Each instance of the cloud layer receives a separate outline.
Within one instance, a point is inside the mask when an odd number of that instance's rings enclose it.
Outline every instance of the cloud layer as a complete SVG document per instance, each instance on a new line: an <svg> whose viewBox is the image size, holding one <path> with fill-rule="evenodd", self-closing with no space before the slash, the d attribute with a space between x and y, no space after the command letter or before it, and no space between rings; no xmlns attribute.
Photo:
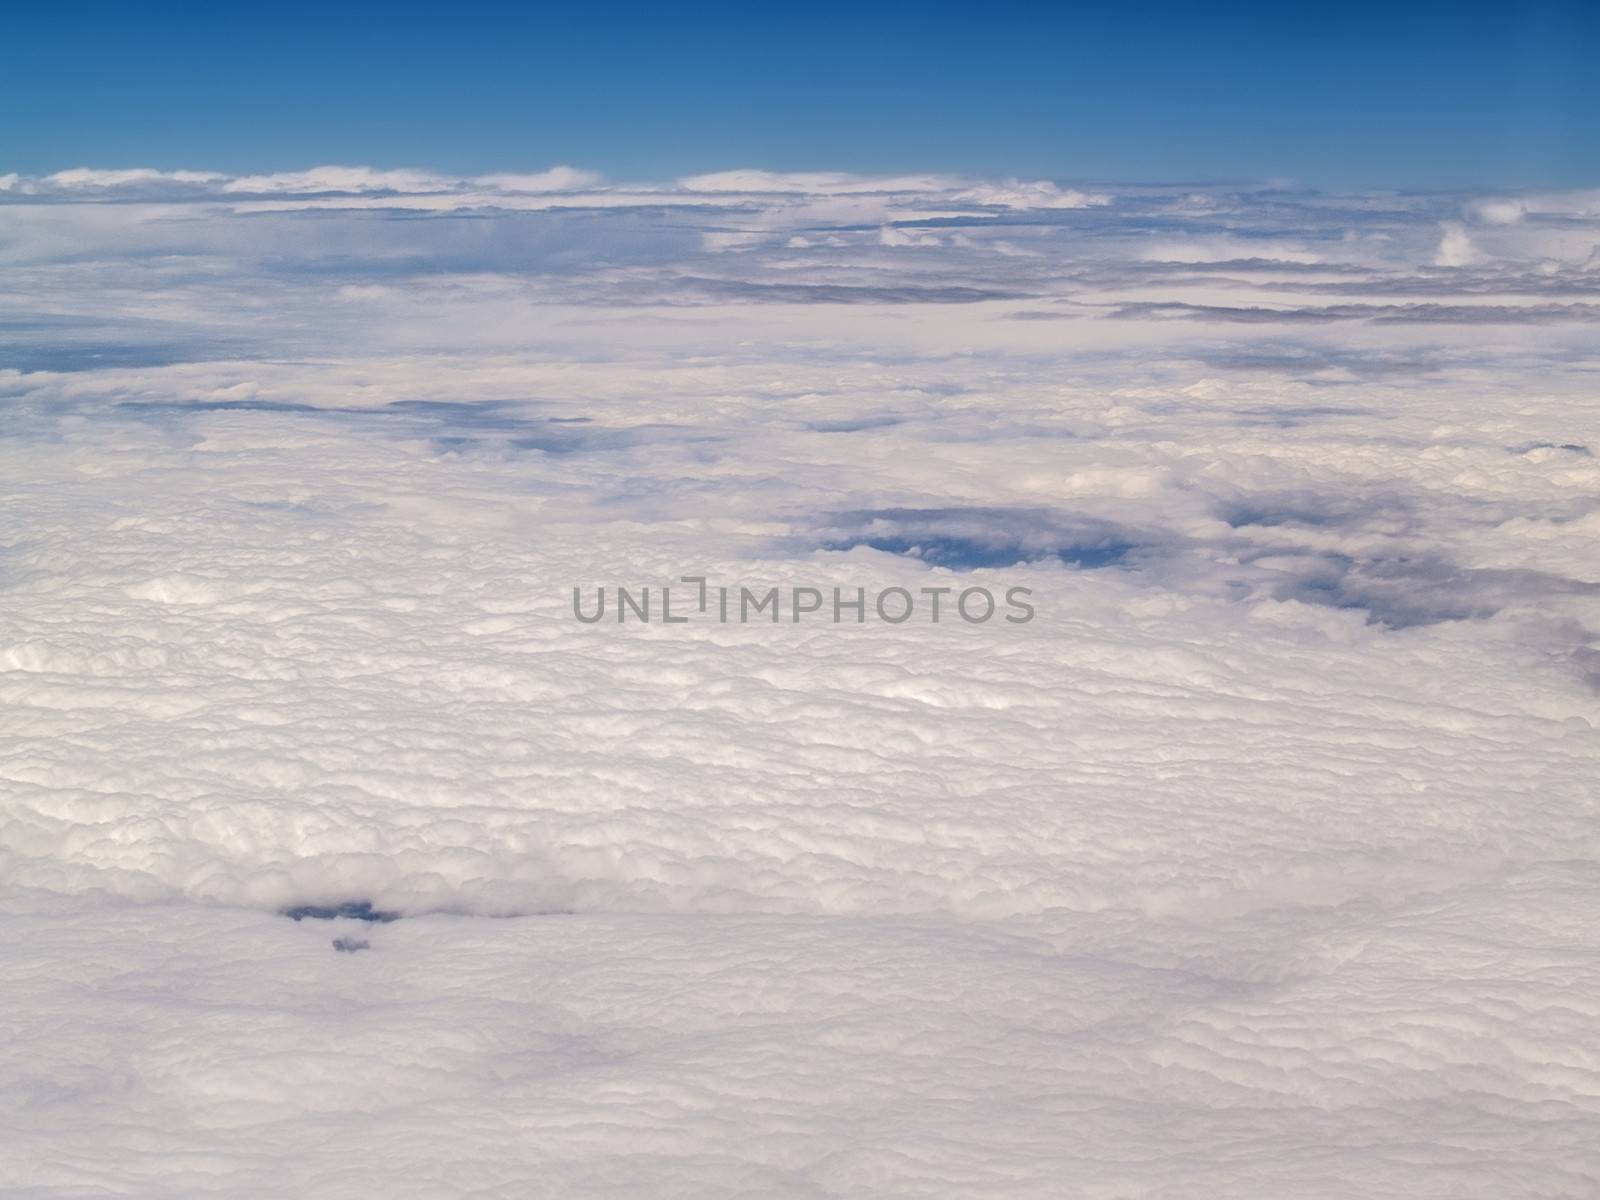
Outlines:
<svg viewBox="0 0 1600 1200"><path fill-rule="evenodd" d="M11 1089L0 1188L128 1195L776 1195L1059 1195L1063 1178L1099 1195L1587 1196L1599 1175L1600 961L1584 934L1596 903L1594 781L1600 761L1600 414L1593 397L1600 219L1587 197L1311 193L734 171L644 187L569 169L459 180L429 172L324 167L268 176L77 170L0 190L0 709L0 1054ZM682 575L762 588L1031 588L1034 622L578 623L572 588L678 586ZM280 910L361 902L400 920L287 920Z"/></svg>

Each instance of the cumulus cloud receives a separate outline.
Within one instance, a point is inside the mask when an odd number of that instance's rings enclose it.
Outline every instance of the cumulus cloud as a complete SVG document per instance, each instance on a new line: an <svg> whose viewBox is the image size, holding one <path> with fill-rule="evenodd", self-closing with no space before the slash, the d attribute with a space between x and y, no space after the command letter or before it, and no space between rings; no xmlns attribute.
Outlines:
<svg viewBox="0 0 1600 1200"><path fill-rule="evenodd" d="M508 192L537 193L571 191L593 187L600 183L601 177L598 173L567 166L557 166L543 172L527 173L494 174L478 177L473 182Z"/></svg>
<svg viewBox="0 0 1600 1200"><path fill-rule="evenodd" d="M1513 225L1519 223L1528 213L1527 201L1520 198L1491 198L1477 202L1473 207L1473 213L1479 219L1488 223L1498 225Z"/></svg>
<svg viewBox="0 0 1600 1200"><path fill-rule="evenodd" d="M1480 261L1481 255L1461 222L1445 222L1440 225L1440 242L1434 259L1435 265L1446 267L1465 267Z"/></svg>
<svg viewBox="0 0 1600 1200"><path fill-rule="evenodd" d="M960 190L955 193L955 198L980 204L1020 209L1072 209L1103 206L1111 203L1111 195L1104 193L1092 193L1069 188L1065 189L1050 181L982 185Z"/></svg>

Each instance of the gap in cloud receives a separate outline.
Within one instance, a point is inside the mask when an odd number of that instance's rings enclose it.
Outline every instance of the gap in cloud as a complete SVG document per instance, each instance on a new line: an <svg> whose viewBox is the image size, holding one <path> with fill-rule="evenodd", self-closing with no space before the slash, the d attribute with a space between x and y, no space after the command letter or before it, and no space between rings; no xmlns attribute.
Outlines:
<svg viewBox="0 0 1600 1200"><path fill-rule="evenodd" d="M1253 492L1222 501L1218 506L1218 514L1231 528L1303 526L1314 528L1378 527L1391 533L1414 527L1414 504L1403 496L1298 490L1279 492Z"/></svg>
<svg viewBox="0 0 1600 1200"><path fill-rule="evenodd" d="M1312 386L1342 386L1392 377L1421 378L1440 373L1450 362L1441 351L1412 347L1398 351L1375 349L1358 351L1334 346L1284 342L1259 342L1246 346L1227 344L1194 347L1188 351L1199 363L1211 369L1246 374L1280 374ZM1351 415L1381 415L1376 409L1352 410Z"/></svg>
<svg viewBox="0 0 1600 1200"><path fill-rule="evenodd" d="M1435 303L1379 304L1362 303L1292 307L1207 305L1173 301L1142 301L1119 305L1108 315L1115 320L1171 320L1255 324L1324 324L1338 322L1362 322L1377 325L1414 324L1465 325L1512 325L1600 322L1600 305L1581 303L1520 304L1443 304Z"/></svg>
<svg viewBox="0 0 1600 1200"><path fill-rule="evenodd" d="M662 424L628 427L599 427L590 417L566 414L547 416L531 411L547 403L539 400L486 399L473 401L399 400L375 407L323 406L291 401L243 399L211 401L121 401L113 407L138 417L169 418L211 413L254 413L286 415L358 424L404 439L425 439L439 452L454 453L491 446L559 455L626 449L647 441L680 435L684 427Z"/></svg>
<svg viewBox="0 0 1600 1200"><path fill-rule="evenodd" d="M1118 569L1155 586L1247 603L1269 598L1363 613L1370 624L1395 631L1453 621L1489 619L1512 607L1536 608L1554 596L1600 595L1600 584L1531 569L1488 569L1463 566L1442 550L1329 549L1325 544L1328 534L1349 534L1352 547L1378 539L1415 539L1421 524L1413 505L1396 496L1352 496L1305 492L1236 496L1218 504L1218 515L1241 536L1197 540L1174 532L1132 528L1087 515L1042 509L973 506L877 508L834 513L814 537L818 549L837 552L863 547L959 572L1055 562L1086 570Z"/></svg>
<svg viewBox="0 0 1600 1200"><path fill-rule="evenodd" d="M1453 621L1489 619L1515 604L1535 609L1552 596L1600 595L1600 584L1530 569L1488 569L1463 567L1442 555L1373 555L1362 557L1344 553L1307 550L1296 553L1275 551L1247 560L1251 566L1266 573L1266 591L1277 599L1366 612L1369 623L1398 630Z"/></svg>
<svg viewBox="0 0 1600 1200"><path fill-rule="evenodd" d="M1592 457L1592 452L1588 446L1580 443L1555 443L1542 441L1522 444L1508 448L1509 452L1521 456L1526 456L1542 451L1552 451L1586 457Z"/></svg>
<svg viewBox="0 0 1600 1200"><path fill-rule="evenodd" d="M280 914L298 922L308 919L319 920L352 919L372 923L388 923L401 919L401 914L397 911L377 909L371 901L362 899L328 904L306 904L287 907L280 910Z"/></svg>
<svg viewBox="0 0 1600 1200"><path fill-rule="evenodd" d="M481 910L466 904L431 904L402 911L398 909L380 908L370 899L359 899L335 902L298 904L279 908L277 914L299 923L303 921L357 921L372 925L386 924L423 916L449 916L494 919L509 919L526 916L570 915L570 910L542 908L507 911L500 908ZM369 948L363 940L355 949ZM341 949L336 939L334 948Z"/></svg>
<svg viewBox="0 0 1600 1200"><path fill-rule="evenodd" d="M808 421L803 427L812 432L827 433L845 433L862 432L892 427L905 424L907 419L899 416L884 415L880 416L868 416L855 419L827 420Z"/></svg>
<svg viewBox="0 0 1600 1200"><path fill-rule="evenodd" d="M1055 561L1087 569L1129 565L1129 557L1148 546L1147 541L1106 520L1032 509L988 507L862 509L833 515L818 548L841 552L859 547L916 559L935 566L961 571L1006 567L1026 563Z"/></svg>

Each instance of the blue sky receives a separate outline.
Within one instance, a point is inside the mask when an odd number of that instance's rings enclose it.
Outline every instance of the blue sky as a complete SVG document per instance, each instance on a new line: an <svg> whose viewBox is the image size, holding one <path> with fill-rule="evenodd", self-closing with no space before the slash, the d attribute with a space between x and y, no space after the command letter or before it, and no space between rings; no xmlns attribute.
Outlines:
<svg viewBox="0 0 1600 1200"><path fill-rule="evenodd" d="M1554 0L1533 4L925 5L860 10L845 6L611 5L557 10L462 4L424 8L348 6L333 14L307 6L40 5L8 14L7 86L0 90L0 170L36 174L81 165L269 171L331 161L469 171L533 169L564 161L620 177L653 178L736 166L874 171L932 170L1074 179L1285 179L1319 186L1544 187L1600 184L1599 5Z"/></svg>

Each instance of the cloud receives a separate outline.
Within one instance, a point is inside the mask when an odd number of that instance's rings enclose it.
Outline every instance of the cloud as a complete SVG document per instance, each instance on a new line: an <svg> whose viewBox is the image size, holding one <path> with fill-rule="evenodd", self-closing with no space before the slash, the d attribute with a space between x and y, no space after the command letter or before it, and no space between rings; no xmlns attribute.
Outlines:
<svg viewBox="0 0 1600 1200"><path fill-rule="evenodd" d="M1178 318L1247 324L1282 324L1366 321L1382 324L1518 325L1552 323L1592 323L1600 320L1600 304L1571 303L1561 304L1354 304L1289 307L1201 305L1178 303L1142 302L1117 306L1110 315L1118 319ZM1054 314L1022 311L1014 315L1016 319L1054 319Z"/></svg>
<svg viewBox="0 0 1600 1200"><path fill-rule="evenodd" d="M1440 225L1441 236L1438 249L1434 259L1435 265L1445 267L1466 267L1481 261L1482 256L1460 222L1445 222Z"/></svg>
<svg viewBox="0 0 1600 1200"><path fill-rule="evenodd" d="M764 231L743 231L713 230L702 235L703 244L707 250L716 251L739 250L758 246L770 240L771 235Z"/></svg>
<svg viewBox="0 0 1600 1200"><path fill-rule="evenodd" d="M879 243L884 246L893 247L937 247L942 245L943 241L938 235L924 231L920 232L891 226L885 226L879 230Z"/></svg>
<svg viewBox="0 0 1600 1200"><path fill-rule="evenodd" d="M148 168L116 169L111 170L82 167L60 171L44 177L41 181L44 185L65 189L107 189L163 183L186 185L199 185L215 183L225 177L215 173L199 171L165 171ZM6 177L15 181L17 176Z"/></svg>
<svg viewBox="0 0 1600 1200"><path fill-rule="evenodd" d="M1051 182L993 184L944 176L862 176L843 173L787 173L753 170L716 172L662 184L609 184L596 172L561 164L543 171L456 177L419 169L385 169L359 165L323 165L304 170L235 176L199 171L76 169L41 178L10 177L17 191L44 200L57 193L115 190L155 202L183 203L220 198L243 212L385 209L443 213L500 208L538 211L555 207L615 208L718 207L740 211L771 228L797 229L816 224L881 224L891 220L939 220L964 216L991 218L998 211L1062 212L1108 204L1110 196L1062 188Z"/></svg>
<svg viewBox="0 0 1600 1200"><path fill-rule="evenodd" d="M517 174L496 174L477 177L472 182L506 192L536 194L572 191L596 187L602 179L598 173L567 166L557 166L542 172Z"/></svg>
<svg viewBox="0 0 1600 1200"><path fill-rule="evenodd" d="M1018 182L996 185L982 185L955 191L953 198L959 201L968 201L982 205L1022 209L1072 209L1100 207L1110 204L1113 197L1105 193L1094 193L1062 188L1052 182L1042 181L1025 183Z"/></svg>
<svg viewBox="0 0 1600 1200"><path fill-rule="evenodd" d="M1160 239L1144 247L1139 256L1143 261L1197 264L1255 260L1305 265L1318 265L1324 262L1324 255L1308 248L1299 242L1262 238L1245 238L1229 235L1214 235L1195 238Z"/></svg>
<svg viewBox="0 0 1600 1200"><path fill-rule="evenodd" d="M1520 223L1461 222L1482 258L1440 271L1440 227L1497 195L1269 192L1238 186L1116 187L1114 202L1083 207L1071 187L942 177L750 176L628 185L570 170L488 177L353 167L241 177L87 174L77 184L20 179L0 202L0 480L0 978L0 1069L7 1083L0 1193L269 1196L551 1195L1054 1195L1231 1196L1440 1194L1467 1163L1497 1196L1568 1195L1592 1172L1574 1130L1600 1116L1584 1054L1600 1041L1592 843L1600 722L1600 464L1586 219L1530 196ZM918 620L717 621L718 586L914 597ZM650 588L652 622L579 624L572 594ZM1026 588L1038 615L1025 625L963 618L962 593Z"/></svg>
<svg viewBox="0 0 1600 1200"><path fill-rule="evenodd" d="M937 176L861 176L834 172L790 173L748 169L716 172L682 178L678 182L679 188L692 192L717 193L721 192L802 195L842 195L896 192L933 192L947 190L949 182Z"/></svg>
<svg viewBox="0 0 1600 1200"><path fill-rule="evenodd" d="M223 193L315 193L326 192L357 193L375 191L406 193L425 193L450 190L458 185L457 181L430 172L406 169L382 170L361 166L320 166L303 171L243 176L230 179L222 186Z"/></svg>
<svg viewBox="0 0 1600 1200"><path fill-rule="evenodd" d="M1473 213L1479 220L1496 225L1513 225L1522 221L1529 211L1526 200L1516 198L1490 198L1478 202L1472 206Z"/></svg>

